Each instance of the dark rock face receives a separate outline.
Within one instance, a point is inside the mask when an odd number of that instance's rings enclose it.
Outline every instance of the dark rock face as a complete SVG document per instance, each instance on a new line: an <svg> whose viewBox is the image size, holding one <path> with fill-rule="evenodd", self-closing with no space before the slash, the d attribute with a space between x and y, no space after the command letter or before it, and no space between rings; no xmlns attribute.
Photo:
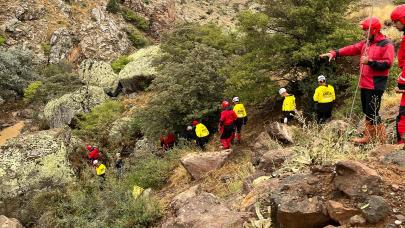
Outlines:
<svg viewBox="0 0 405 228"><path fill-rule="evenodd" d="M377 223L382 220L389 214L390 210L390 208L388 204L383 197L373 195L373 196L368 197L366 206L362 209L362 213L363 217L368 221L366 222L373 223L371 224Z"/></svg>

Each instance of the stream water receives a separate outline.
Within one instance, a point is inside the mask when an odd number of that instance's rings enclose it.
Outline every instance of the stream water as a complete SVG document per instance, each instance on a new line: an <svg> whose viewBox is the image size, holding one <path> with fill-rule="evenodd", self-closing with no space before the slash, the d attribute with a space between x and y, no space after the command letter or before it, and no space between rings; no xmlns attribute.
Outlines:
<svg viewBox="0 0 405 228"><path fill-rule="evenodd" d="M9 127L4 129L0 132L0 146L6 143L7 140L18 136L20 133L25 124L24 125L24 121L21 121Z"/></svg>

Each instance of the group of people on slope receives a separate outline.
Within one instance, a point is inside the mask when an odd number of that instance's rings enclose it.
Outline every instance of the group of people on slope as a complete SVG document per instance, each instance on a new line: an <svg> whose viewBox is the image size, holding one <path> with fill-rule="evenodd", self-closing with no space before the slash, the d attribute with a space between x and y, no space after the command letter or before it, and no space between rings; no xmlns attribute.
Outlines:
<svg viewBox="0 0 405 228"><path fill-rule="evenodd" d="M101 162L100 158L101 158L99 149L94 146L88 145L87 144L86 149L88 152L87 157L89 161L93 166L95 171L95 174L99 177L100 185L100 189L103 189L103 185L105 181L107 168L106 165ZM114 161L114 167L116 171L116 176L118 179L122 178L123 173L124 163L121 157L121 153L116 153Z"/></svg>
<svg viewBox="0 0 405 228"><path fill-rule="evenodd" d="M318 85L313 96L313 99L315 103L315 109L317 116L317 123L321 124L324 123L332 117L333 104L336 98L335 93L334 86L327 84L325 75L320 75L318 78ZM296 109L295 96L288 93L284 87L279 90L279 94L284 98L282 108L282 115L281 122L286 124L290 121L293 120L296 113Z"/></svg>

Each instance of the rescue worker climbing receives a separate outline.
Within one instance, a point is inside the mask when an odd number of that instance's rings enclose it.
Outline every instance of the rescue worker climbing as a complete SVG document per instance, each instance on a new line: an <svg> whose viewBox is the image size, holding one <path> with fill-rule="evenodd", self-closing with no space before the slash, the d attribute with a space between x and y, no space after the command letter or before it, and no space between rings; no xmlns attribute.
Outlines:
<svg viewBox="0 0 405 228"><path fill-rule="evenodd" d="M319 57L328 57L329 61L341 56L351 56L360 55L360 79L359 86L361 90L361 96L362 110L366 117L364 134L362 138L356 138L352 139L352 142L360 144L365 144L369 142L373 139L377 139L382 143L386 141L386 131L379 114L381 98L385 90L390 69L392 65L394 57L394 47L391 41L384 36L380 31L382 26L379 20L373 16L360 23L367 39L355 44L347 46L337 50L333 50L328 53L322 54Z"/></svg>
<svg viewBox="0 0 405 228"><path fill-rule="evenodd" d="M223 149L228 149L230 148L232 139L232 135L234 131L234 122L236 121L237 117L236 113L233 111L228 101L223 101L221 106L223 111L222 110L219 125L219 130L221 134L220 139L221 144Z"/></svg>
<svg viewBox="0 0 405 228"><path fill-rule="evenodd" d="M104 182L105 182L106 166L98 161L99 160L95 160L93 161L93 165L95 168L96 174L99 178L100 184L100 190L104 189L103 188Z"/></svg>
<svg viewBox="0 0 405 228"><path fill-rule="evenodd" d="M175 140L175 135L167 130L164 130L168 133L165 135L161 135L160 138L160 143L163 150L166 151L172 149L174 147L176 139Z"/></svg>
<svg viewBox="0 0 405 228"><path fill-rule="evenodd" d="M232 101L233 101L234 105L233 110L236 114L237 116L237 120L235 121L235 125L236 137L239 144L241 141L241 134L242 126L245 125L246 125L248 119L246 110L243 104L241 103L240 102L239 97L234 97Z"/></svg>
<svg viewBox="0 0 405 228"><path fill-rule="evenodd" d="M89 160L93 161L99 159L100 155L100 153L97 147L89 145L87 145L86 148L89 152L87 156Z"/></svg>
<svg viewBox="0 0 405 228"><path fill-rule="evenodd" d="M284 99L282 107L282 117L281 122L286 124L290 121L294 119L294 117L296 110L295 96L293 95L288 94L286 89L285 88L281 88L279 91L279 93Z"/></svg>
<svg viewBox="0 0 405 228"><path fill-rule="evenodd" d="M399 114L397 118L397 140L400 144L404 143L405 134L405 68L404 70L405 62L405 35L403 35L398 53L397 55L398 59L398 67L402 69L397 81L398 85L396 89L396 93L402 93L402 96L399 109ZM401 32L405 33L405 4L396 6L391 14L391 19L395 27Z"/></svg>
<svg viewBox="0 0 405 228"><path fill-rule="evenodd" d="M323 74L318 77L318 82L319 86L316 89L313 98L314 102L316 102L317 121L320 125L321 124L325 122L331 118L332 114L333 104L335 100L335 91L333 86L326 83L326 78Z"/></svg>
<svg viewBox="0 0 405 228"><path fill-rule="evenodd" d="M205 125L201 123L200 123L196 120L195 119L192 123L192 124L195 128L196 142L197 146L198 146L203 150L205 149L205 145L208 141L209 131Z"/></svg>

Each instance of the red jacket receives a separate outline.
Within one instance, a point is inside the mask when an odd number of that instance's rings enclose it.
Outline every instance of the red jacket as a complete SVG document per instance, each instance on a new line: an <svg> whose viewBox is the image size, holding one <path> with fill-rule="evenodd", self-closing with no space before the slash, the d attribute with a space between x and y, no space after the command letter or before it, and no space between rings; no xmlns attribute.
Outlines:
<svg viewBox="0 0 405 228"><path fill-rule="evenodd" d="M394 59L395 51L392 42L379 32L374 38L371 42L367 53L365 54L368 56L369 62L367 65L360 63L361 74L360 83L360 88L366 89L379 90L385 91L389 72L389 70L392 65ZM344 56L353 56L358 55L362 56L366 50L366 40L347 46L335 51L331 51L333 57Z"/></svg>
<svg viewBox="0 0 405 228"><path fill-rule="evenodd" d="M99 150L96 148L95 148L88 154L88 158L91 159L95 160L99 158L100 156Z"/></svg>
<svg viewBox="0 0 405 228"><path fill-rule="evenodd" d="M223 125L229 125L233 124L233 123L237 118L237 114L232 110L225 110L221 112L220 123Z"/></svg>
<svg viewBox="0 0 405 228"><path fill-rule="evenodd" d="M169 133L165 136L167 137L161 136L160 139L161 143L167 146L171 144L174 144L175 142L175 137L173 133Z"/></svg>
<svg viewBox="0 0 405 228"><path fill-rule="evenodd" d="M402 69L402 71L398 78L398 87L401 89L405 89L405 68L404 70L405 62L405 34L402 38L402 39L399 50L397 55L398 57L398 67Z"/></svg>

